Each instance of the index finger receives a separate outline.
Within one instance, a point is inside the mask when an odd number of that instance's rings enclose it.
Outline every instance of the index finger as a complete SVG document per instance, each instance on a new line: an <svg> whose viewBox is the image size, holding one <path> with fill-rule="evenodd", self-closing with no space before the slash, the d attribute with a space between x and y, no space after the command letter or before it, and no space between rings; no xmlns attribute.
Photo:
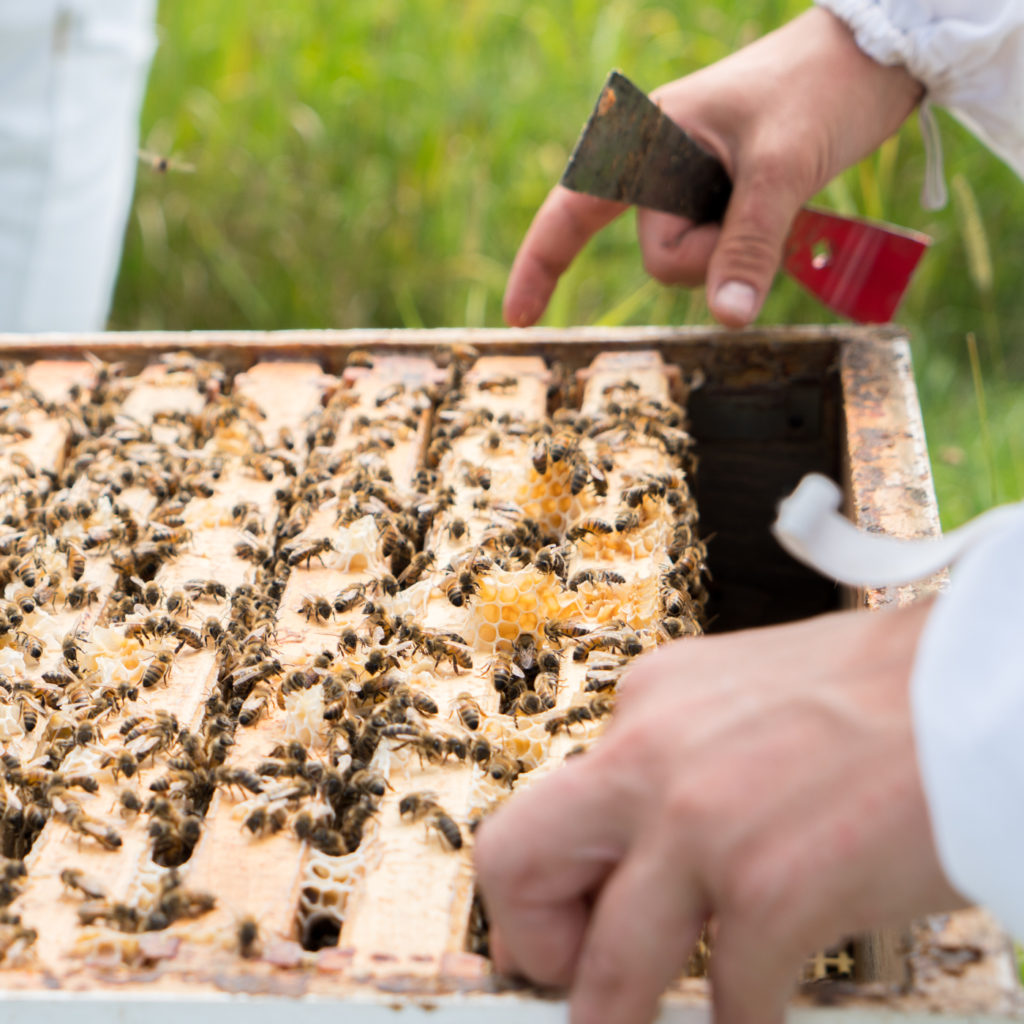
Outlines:
<svg viewBox="0 0 1024 1024"><path fill-rule="evenodd" d="M535 216L514 260L504 298L503 311L505 321L511 326L526 327L536 322L543 313L560 276L591 237L627 208L626 204L578 193L557 184L549 194Z"/></svg>
<svg viewBox="0 0 1024 1024"><path fill-rule="evenodd" d="M627 844L628 825L608 798L609 788L579 763L562 767L510 801L482 824L476 836L474 856L480 892L491 923L502 939L495 959L503 969L521 972L540 984L565 985L570 981L589 915L589 897L623 855Z"/></svg>

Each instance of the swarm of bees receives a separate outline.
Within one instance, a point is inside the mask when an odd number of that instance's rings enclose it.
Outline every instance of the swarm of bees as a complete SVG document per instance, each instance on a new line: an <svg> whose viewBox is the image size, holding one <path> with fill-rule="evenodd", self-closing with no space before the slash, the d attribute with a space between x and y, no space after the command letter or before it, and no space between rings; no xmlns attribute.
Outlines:
<svg viewBox="0 0 1024 1024"><path fill-rule="evenodd" d="M9 367L0 382L0 431L28 442L35 416L59 417L66 426L68 454L52 467L10 455L0 506L0 728L5 730L0 776L0 956L7 926L19 954L33 943L32 927L13 924L26 878L22 858L57 834L114 859L130 837L141 838L162 878L155 897L135 902L69 858L54 874L82 925L122 933L160 931L217 913L215 896L190 887L188 872L217 800L243 808L232 828L256 849L287 841L316 857L349 858L384 827L426 843L443 857L465 856L478 814L451 801L443 779L456 771L474 773L476 808L496 806L528 771L546 770L594 739L615 704L615 687L634 659L657 644L701 632L708 569L689 484L694 459L683 410L664 393L649 394L623 371L588 383L589 404L549 414L545 389L534 408L522 407L520 376L487 372L472 349L455 347L436 380L388 379L386 359L354 352L347 387L336 387L298 423L269 429L265 413L221 365L185 354L165 357L163 375L193 392L195 401L141 415L131 401L140 380L116 364L96 363L92 384L75 387L60 408L31 391L21 367ZM206 575L189 560L216 532L232 572ZM258 955L263 922L248 918L233 925L233 950L244 959ZM195 716L177 696L184 686L203 686ZM288 655L288 636L299 633L318 649ZM421 449L426 463L412 468L406 452ZM251 482L251 494L234 494L239 478Z"/></svg>

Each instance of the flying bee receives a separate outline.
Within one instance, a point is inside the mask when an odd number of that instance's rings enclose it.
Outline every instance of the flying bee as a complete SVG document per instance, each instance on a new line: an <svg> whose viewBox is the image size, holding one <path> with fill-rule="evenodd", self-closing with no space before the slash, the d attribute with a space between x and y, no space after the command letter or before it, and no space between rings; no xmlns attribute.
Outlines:
<svg viewBox="0 0 1024 1024"><path fill-rule="evenodd" d="M297 611L308 621L313 620L319 622L326 622L331 616L333 610L331 602L321 595L306 595L302 600Z"/></svg>
<svg viewBox="0 0 1024 1024"><path fill-rule="evenodd" d="M139 149L137 155L139 162L148 167L153 171L162 175L169 172L186 173L194 173L196 169L194 165L187 162L177 160L162 154L155 153Z"/></svg>
<svg viewBox="0 0 1024 1024"><path fill-rule="evenodd" d="M567 534L567 540L578 540L589 535L606 535L614 532L614 527L606 521L596 517L586 517L571 527Z"/></svg>
<svg viewBox="0 0 1024 1024"><path fill-rule="evenodd" d="M287 556L288 565L293 567L305 561L307 570L312 559L317 558L324 566L323 554L335 550L333 542L329 537L323 537L305 542L291 549Z"/></svg>
<svg viewBox="0 0 1024 1024"><path fill-rule="evenodd" d="M484 714L478 702L467 692L462 692L455 698L454 708L460 722L469 730L474 731L480 729L481 719Z"/></svg>
<svg viewBox="0 0 1024 1024"><path fill-rule="evenodd" d="M573 575L567 583L568 590L577 591L580 585L587 583L606 585L624 584L626 580L622 575L614 571L598 569L585 569Z"/></svg>

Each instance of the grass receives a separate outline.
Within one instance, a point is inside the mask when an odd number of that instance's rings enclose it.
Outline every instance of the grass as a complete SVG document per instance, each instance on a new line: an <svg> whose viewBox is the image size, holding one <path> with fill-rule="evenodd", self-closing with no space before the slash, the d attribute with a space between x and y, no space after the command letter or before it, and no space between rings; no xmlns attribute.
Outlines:
<svg viewBox="0 0 1024 1024"><path fill-rule="evenodd" d="M266 1L256 14L245 0L212 0L201 7L166 1L160 7L160 43L144 113L143 146L196 164L196 173L160 175L142 168L112 318L115 329L498 325L506 271L532 214L561 170L606 72L617 65L647 89L713 61L803 9L806 4L784 0L751 5L732 0L685 5L637 0L467 0L456 9L440 0L377 0L372 4ZM1024 316L1024 295L1003 255L1014 252L1024 220L1024 190L1013 174L945 116L942 123L953 202L942 212L925 212L917 202L925 162L916 124L829 186L823 200L840 211L884 217L928 232L936 239L900 315L913 335L919 384L945 524L954 525L991 503L1021 497L1021 455L1010 439L1021 436L1024 413L1017 395L1024 359L1013 343ZM708 323L702 297L646 282L627 215L596 239L565 277L545 323ZM780 279L764 310L764 322L821 322L831 318L791 281ZM965 337L977 337L974 375Z"/></svg>

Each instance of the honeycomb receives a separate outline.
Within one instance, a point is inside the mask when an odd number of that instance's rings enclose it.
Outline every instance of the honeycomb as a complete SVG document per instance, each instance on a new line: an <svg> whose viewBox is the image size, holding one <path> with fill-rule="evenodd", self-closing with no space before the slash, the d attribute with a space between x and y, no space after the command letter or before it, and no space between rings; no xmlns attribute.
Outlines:
<svg viewBox="0 0 1024 1024"><path fill-rule="evenodd" d="M690 486L694 465L684 406L687 390L654 353L607 353L572 381L538 358L487 356L456 346L442 362L416 355L354 352L341 376L304 362L262 362L241 374L189 353L162 356L136 374L99 360L6 365L0 378L0 519L0 713L3 885L0 889L0 968L9 978L76 977L76 985L100 984L114 970L127 986L157 977L194 988L242 977L249 992L292 970L311 993L339 984L431 984L465 950L484 948L485 937L473 930L472 830L496 806L593 742L614 707L616 683L633 659L661 642L702 632L707 555ZM473 976L487 977L487 961L471 960Z"/></svg>

